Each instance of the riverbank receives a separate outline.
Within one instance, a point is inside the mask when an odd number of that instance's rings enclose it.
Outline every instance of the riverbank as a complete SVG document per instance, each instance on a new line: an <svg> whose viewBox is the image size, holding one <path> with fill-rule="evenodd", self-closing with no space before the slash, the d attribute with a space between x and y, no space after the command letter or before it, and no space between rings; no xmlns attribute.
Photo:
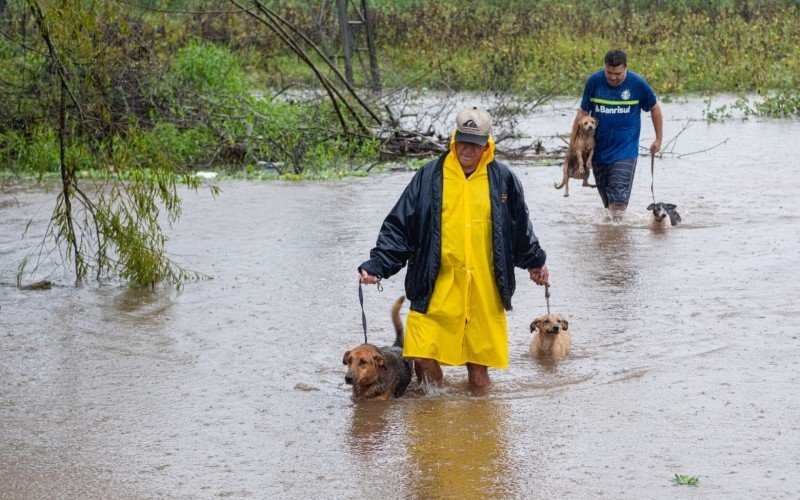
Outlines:
<svg viewBox="0 0 800 500"><path fill-rule="evenodd" d="M383 80L387 88L402 87L479 91L487 89L518 93L572 95L580 93L586 75L602 66L602 57L609 48L622 48L629 52L629 68L645 76L659 94L738 92L789 92L800 87L800 46L794 43L793 33L800 32L800 6L795 2L780 1L750 2L680 2L628 1L593 3L566 1L526 2L515 0L492 2L419 1L391 2L384 0L372 2ZM277 77L272 80L276 86L289 75L311 82L310 73L291 58L278 54L254 65ZM311 22L304 10L296 8L289 18L302 27Z"/></svg>

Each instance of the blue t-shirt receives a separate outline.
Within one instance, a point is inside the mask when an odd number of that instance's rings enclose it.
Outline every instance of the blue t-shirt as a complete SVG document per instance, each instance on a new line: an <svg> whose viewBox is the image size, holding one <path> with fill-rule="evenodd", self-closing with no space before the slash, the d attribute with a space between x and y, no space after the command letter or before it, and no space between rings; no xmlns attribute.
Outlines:
<svg viewBox="0 0 800 500"><path fill-rule="evenodd" d="M656 95L646 80L639 75L629 70L624 81L616 87L609 85L606 79L604 69L591 74L586 83L580 107L598 120L599 124L596 133L596 143L593 164L608 164L622 159L638 157L639 138L641 126L641 110L648 112L658 103Z"/></svg>

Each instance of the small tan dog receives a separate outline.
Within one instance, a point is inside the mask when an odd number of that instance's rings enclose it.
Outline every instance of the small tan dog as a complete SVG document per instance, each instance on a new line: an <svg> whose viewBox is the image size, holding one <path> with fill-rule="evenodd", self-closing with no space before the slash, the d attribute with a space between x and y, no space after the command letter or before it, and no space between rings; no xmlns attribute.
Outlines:
<svg viewBox="0 0 800 500"><path fill-rule="evenodd" d="M569 178L583 179L582 186L597 187L588 182L589 173L592 168L592 161L595 145L595 134L598 124L598 120L590 116L585 116L579 121L577 126L571 135L567 152L563 165L563 178L561 184L555 183L555 189L565 188L564 198L569 196Z"/></svg>
<svg viewBox="0 0 800 500"><path fill-rule="evenodd" d="M530 352L532 356L537 359L558 359L566 357L570 350L571 344L571 340L568 321L559 315L555 314L546 314L534 320L530 325L531 332L536 332L532 338L530 346Z"/></svg>
<svg viewBox="0 0 800 500"><path fill-rule="evenodd" d="M403 347L403 337L404 329L399 312L406 297L401 296L394 303L391 310L391 316L396 332L396 338L393 346L379 348L371 344L364 343L352 350L345 352L342 363L349 368L345 377L345 382L352 386L352 396L354 400L371 399L381 399L386 400L399 397L403 395L412 378L413 366L413 360L402 357Z"/></svg>

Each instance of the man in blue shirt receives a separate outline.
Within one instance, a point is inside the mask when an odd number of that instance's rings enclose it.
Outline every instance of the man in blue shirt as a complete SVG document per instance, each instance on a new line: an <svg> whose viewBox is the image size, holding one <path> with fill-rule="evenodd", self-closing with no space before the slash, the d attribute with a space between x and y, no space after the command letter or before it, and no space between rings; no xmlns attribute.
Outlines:
<svg viewBox="0 0 800 500"><path fill-rule="evenodd" d="M591 74L586 83L581 103L573 125L574 131L582 118L590 114L600 121L595 136L596 141L592 167L598 191L605 207L612 211L612 218L619 219L626 208L630 197L638 154L641 123L641 111L650 112L656 137L650 147L650 154L654 155L661 149L662 135L662 113L654 91L643 77L627 69L627 56L623 50L610 50L604 57L605 69Z"/></svg>

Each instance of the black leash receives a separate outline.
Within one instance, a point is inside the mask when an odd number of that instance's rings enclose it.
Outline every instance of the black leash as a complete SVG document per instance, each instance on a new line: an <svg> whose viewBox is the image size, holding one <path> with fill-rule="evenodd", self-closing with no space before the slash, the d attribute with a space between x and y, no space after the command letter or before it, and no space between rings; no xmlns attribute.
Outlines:
<svg viewBox="0 0 800 500"><path fill-rule="evenodd" d="M367 326L366 317L364 309L364 305L363 290L361 282L359 282L359 289L358 294L361 308L362 316L362 324L364 332L364 344L368 343L367 334ZM378 291L381 292L384 290L379 280L377 286Z"/></svg>
<svg viewBox="0 0 800 500"><path fill-rule="evenodd" d="M550 314L550 302L549 300L551 295L550 293L549 286L550 288L550 283L545 283L545 294L547 309L547 313Z"/></svg>
<svg viewBox="0 0 800 500"><path fill-rule="evenodd" d="M655 155L651 153L651 194L653 199L653 203L655 203L654 190L654 163Z"/></svg>

